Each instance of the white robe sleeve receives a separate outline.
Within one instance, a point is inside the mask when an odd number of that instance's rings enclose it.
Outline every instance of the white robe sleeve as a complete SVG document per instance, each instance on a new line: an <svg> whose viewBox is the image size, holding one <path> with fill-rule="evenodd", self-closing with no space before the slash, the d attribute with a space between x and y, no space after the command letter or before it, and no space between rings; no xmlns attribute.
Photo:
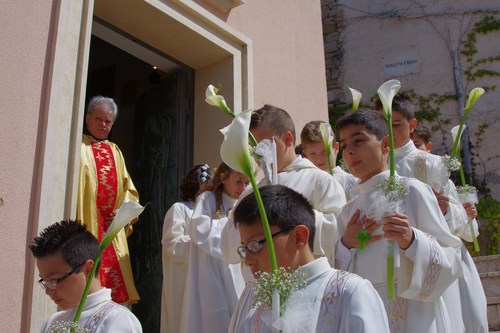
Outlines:
<svg viewBox="0 0 500 333"><path fill-rule="evenodd" d="M166 214L164 220L163 228L162 247L165 254L172 257L173 260L177 262L188 262L191 241L189 236L187 233L187 225L191 216L187 216L192 211L181 202L173 204Z"/></svg>
<svg viewBox="0 0 500 333"><path fill-rule="evenodd" d="M224 226L222 230L221 237L221 250L224 261L229 264L236 264L241 262L241 258L237 252L237 248L242 245L241 244L240 234L235 225L232 213L230 215L227 222ZM253 190L251 186L248 186L245 190L240 196L239 200L250 194L253 195ZM233 210L237 208L237 203Z"/></svg>
<svg viewBox="0 0 500 333"><path fill-rule="evenodd" d="M447 185L445 188L445 193L449 198L449 202L448 209L445 216L446 221L449 227L452 234L469 242L472 242L472 236L470 228L468 223L468 219L467 214L463 206L459 201L457 192L455 186L451 180L449 180ZM473 223L476 235L478 234L477 222Z"/></svg>
<svg viewBox="0 0 500 333"><path fill-rule="evenodd" d="M199 247L205 253L223 261L223 257L221 251L221 234L223 225L227 220L227 216L220 219L212 218L212 215L215 211L215 194L211 192L204 192L198 197L191 220L188 226L188 233L193 244Z"/></svg>

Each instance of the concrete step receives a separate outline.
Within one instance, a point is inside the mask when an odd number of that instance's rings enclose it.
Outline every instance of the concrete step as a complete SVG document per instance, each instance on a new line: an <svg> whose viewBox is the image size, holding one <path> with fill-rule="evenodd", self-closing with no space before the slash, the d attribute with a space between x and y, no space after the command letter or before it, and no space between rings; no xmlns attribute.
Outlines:
<svg viewBox="0 0 500 333"><path fill-rule="evenodd" d="M487 256L475 257L473 258L479 273L484 290L487 298L488 308L488 322L490 331L500 331L500 255L494 255L492 256Z"/></svg>

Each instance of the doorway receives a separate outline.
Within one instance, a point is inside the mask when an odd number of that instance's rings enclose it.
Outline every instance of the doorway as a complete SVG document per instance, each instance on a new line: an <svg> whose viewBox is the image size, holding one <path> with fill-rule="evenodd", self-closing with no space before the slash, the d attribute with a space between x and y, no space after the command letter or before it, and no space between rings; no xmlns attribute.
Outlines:
<svg viewBox="0 0 500 333"><path fill-rule="evenodd" d="M124 156L127 168L139 193L141 205L148 204L135 226L133 234L128 238L129 247L135 283L141 299L138 303L132 306L132 310L140 320L145 332L159 332L162 278L161 243L163 219L169 207L178 200L178 186L183 176L192 163L194 71L133 38L107 25L103 22L95 20L92 29L86 95L86 103L92 96L102 95L114 98L119 108L118 118L108 138L119 146Z"/></svg>

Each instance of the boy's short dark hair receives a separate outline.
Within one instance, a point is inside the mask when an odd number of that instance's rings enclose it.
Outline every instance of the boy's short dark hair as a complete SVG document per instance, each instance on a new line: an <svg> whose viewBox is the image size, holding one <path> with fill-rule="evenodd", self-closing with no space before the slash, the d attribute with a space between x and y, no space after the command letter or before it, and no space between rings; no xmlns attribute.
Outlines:
<svg viewBox="0 0 500 333"><path fill-rule="evenodd" d="M411 134L411 136L416 135L417 135L423 140L424 144L428 144L430 142L432 135L432 134L431 130L422 124L418 122L415 129Z"/></svg>
<svg viewBox="0 0 500 333"><path fill-rule="evenodd" d="M293 121L290 115L284 110L280 108L267 104L262 107L261 109L255 110L252 114L250 126L250 130L259 127L263 126L267 126L277 134L282 137L288 130L292 133L293 137L293 144L295 147L295 126Z"/></svg>
<svg viewBox="0 0 500 333"><path fill-rule="evenodd" d="M336 125L336 130L338 134L341 129L349 125L360 125L364 127L376 136L378 140L382 140L388 133L387 122L384 117L382 113L377 111L371 110L360 110L348 113L343 116L337 120Z"/></svg>
<svg viewBox="0 0 500 333"><path fill-rule="evenodd" d="M397 112L409 121L415 117L414 110L414 103L412 99L408 93L404 92L400 92L396 94L392 102L392 108L393 112ZM383 110L383 105L378 97L375 102L374 108L379 111Z"/></svg>
<svg viewBox="0 0 500 333"><path fill-rule="evenodd" d="M263 201L266 213L270 226L274 225L280 227L281 230L298 225L305 225L309 230L309 248L313 250L315 231L315 214L311 205L305 197L292 189L282 185L268 185L260 188L261 197ZM261 218L256 199L254 194L249 194L239 202L234 212L234 221L236 226L241 225L253 225L257 223L261 223Z"/></svg>
<svg viewBox="0 0 500 333"><path fill-rule="evenodd" d="M69 220L63 220L47 227L35 238L29 248L35 258L40 258L53 255L60 253L67 264L75 268L89 260L95 260L98 253L99 244L97 240L79 221ZM96 269L96 277L97 275L98 269Z"/></svg>
<svg viewBox="0 0 500 333"><path fill-rule="evenodd" d="M303 145L310 144L318 142L323 142L323 139L322 134L320 129L320 125L326 122L318 120L313 120L315 121L311 121L304 125L303 129L302 129L300 137L301 137L301 144Z"/></svg>

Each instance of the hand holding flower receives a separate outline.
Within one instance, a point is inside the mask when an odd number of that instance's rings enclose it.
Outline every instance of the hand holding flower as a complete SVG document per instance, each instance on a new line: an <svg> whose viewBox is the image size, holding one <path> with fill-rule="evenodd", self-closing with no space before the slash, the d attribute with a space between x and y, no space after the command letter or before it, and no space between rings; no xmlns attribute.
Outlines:
<svg viewBox="0 0 500 333"><path fill-rule="evenodd" d="M384 238L393 240L398 243L400 248L403 250L405 250L409 248L413 242L414 238L413 230L407 216L400 212L395 212L393 215L385 217L383 220L383 224L382 229L384 233Z"/></svg>
<svg viewBox="0 0 500 333"><path fill-rule="evenodd" d="M441 211L443 215L445 215L448 209L449 201L449 197L439 192L433 188L432 189L432 190L437 200Z"/></svg>
<svg viewBox="0 0 500 333"><path fill-rule="evenodd" d="M353 215L348 223L341 239L342 244L349 249L354 248L360 248L360 242L357 236L364 228L369 237L366 241L365 245L367 245L383 238L382 235L373 236L373 232L380 227L374 220L368 219L364 216L360 218L360 210L358 209Z"/></svg>
<svg viewBox="0 0 500 333"><path fill-rule="evenodd" d="M475 204L471 202L467 202L463 204L463 206L466 212L469 219L473 219L477 218L477 210Z"/></svg>

